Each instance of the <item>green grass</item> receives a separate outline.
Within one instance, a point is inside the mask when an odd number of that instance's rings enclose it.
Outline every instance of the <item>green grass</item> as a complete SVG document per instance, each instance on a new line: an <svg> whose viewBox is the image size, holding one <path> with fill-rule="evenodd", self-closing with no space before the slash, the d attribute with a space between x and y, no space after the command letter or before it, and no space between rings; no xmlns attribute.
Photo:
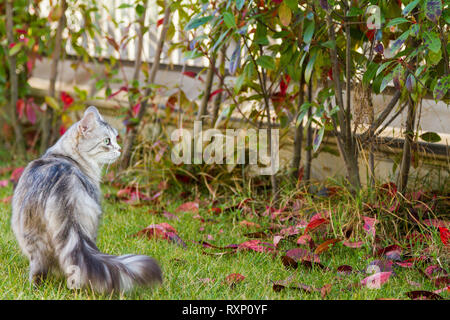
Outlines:
<svg viewBox="0 0 450 320"><path fill-rule="evenodd" d="M135 207L111 200L104 200L104 216L99 232L98 247L105 253L119 255L129 253L136 253L150 255L159 261L164 273L164 281L161 286L151 289L138 289L130 293L110 295L100 295L88 290L68 290L65 281L57 278L49 278L39 287L32 287L28 281L28 260L21 254L10 227L11 204L0 203L0 224L1 244L0 249L0 299L321 299L320 292L308 293L291 289L275 292L272 288L272 281L283 280L294 274L294 281L319 288L328 283L334 284L327 299L351 299L406 298L405 293L412 290L436 290L431 283L415 270L398 269L393 277L378 290L365 288L347 289L349 285L362 279L367 275L359 274L339 277L335 271L324 272L318 269L309 270L300 266L295 270L289 270L284 267L278 255L273 258L272 254L242 251L235 254L218 257L201 254L203 250L218 251L211 249L204 249L193 241L206 240L207 233L213 235L215 239L208 241L220 246L249 240L244 235L248 230L239 225L240 213L233 213L211 216L204 208L200 208L200 215L214 219L214 223L203 223L194 217L193 213L179 213L180 220L169 220L162 216L148 213L151 206ZM321 255L322 263L331 268L344 264L350 265L356 270L364 270L370 260L368 248L351 249L339 244ZM167 221L176 229L179 235L187 243L187 249L167 241L132 237L130 236L148 225ZM224 282L225 277L232 273L239 273L245 276L245 280L233 288ZM13 192L11 186L0 189L0 200ZM295 241L282 241L281 247L285 249L296 247ZM173 200L167 209L173 213L181 201ZM410 284L407 280L422 283L420 289ZM201 278L212 278L215 282L201 283ZM205 231L198 231L203 226Z"/></svg>

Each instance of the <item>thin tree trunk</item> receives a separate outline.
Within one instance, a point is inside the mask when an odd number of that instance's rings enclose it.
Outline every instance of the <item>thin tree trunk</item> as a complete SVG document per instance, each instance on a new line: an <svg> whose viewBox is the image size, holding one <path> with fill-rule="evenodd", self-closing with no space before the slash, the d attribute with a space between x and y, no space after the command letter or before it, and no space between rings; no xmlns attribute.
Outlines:
<svg viewBox="0 0 450 320"><path fill-rule="evenodd" d="M299 177L301 160L302 145L303 139L303 118L295 129L294 144L293 151L292 170L293 176L296 181ZM301 111L301 108L304 102L304 77L302 72L299 83L299 95L298 102L297 113L294 119L295 124L299 115Z"/></svg>
<svg viewBox="0 0 450 320"><path fill-rule="evenodd" d="M310 120L306 130L306 158L304 174L304 179L307 183L310 181L311 177L312 153L313 145L312 147L313 139L313 131L311 126L311 122ZM308 102L312 103L312 76L308 84L308 89L307 96ZM312 115L312 111L310 106L307 115L308 119L310 119Z"/></svg>
<svg viewBox="0 0 450 320"><path fill-rule="evenodd" d="M214 79L215 67L216 57L214 53L212 53L212 56L210 60L210 65L208 69L205 84L204 93L202 99L196 118L197 121L202 121L202 124L207 112L207 108L212 87L213 79Z"/></svg>
<svg viewBox="0 0 450 320"><path fill-rule="evenodd" d="M148 5L148 1L144 1L144 10L141 16L138 21L139 25L136 50L136 55L134 63L134 68L132 81L135 82L139 81L139 76L142 65L142 55L144 39L145 29L145 21ZM131 112L136 102L132 95L130 94L128 95L129 107L130 112Z"/></svg>
<svg viewBox="0 0 450 320"><path fill-rule="evenodd" d="M267 90L267 82L266 73L264 69L262 71L262 79L261 83L264 97L265 109L267 117L268 125L268 152L271 157L271 166L273 163L272 154L272 150L273 146L271 136L272 138L272 122L270 112L270 107L269 96ZM278 183L275 172L271 176L272 198L274 203L277 203L279 199L279 190Z"/></svg>
<svg viewBox="0 0 450 320"><path fill-rule="evenodd" d="M224 71L225 62L226 54L226 46L222 46L222 47L219 53L219 56L218 61L219 59L218 68L219 68L218 72L220 73L221 77L219 77L218 90L224 89L223 88L225 76L225 72L221 72ZM223 95L221 91L216 96L214 100L213 108L212 113L211 127L214 127L215 123L217 120L220 107L222 100Z"/></svg>
<svg viewBox="0 0 450 320"><path fill-rule="evenodd" d="M53 52L52 57L52 62L50 72L49 95L51 97L56 98L56 84L58 72L58 66L61 54L62 48L62 34L65 27L66 21L65 13L67 9L67 4L66 0L61 0L62 15L59 19L57 28L55 36L55 40ZM45 152L48 147L53 143L57 136L58 128L52 128L52 123L55 119L55 115L52 109L47 106L46 110L43 117L42 128L42 139L40 149L41 154Z"/></svg>
<svg viewBox="0 0 450 320"><path fill-rule="evenodd" d="M153 85L159 68L161 55L167 32L169 26L170 14L170 4L166 1L164 1L165 8L162 28L155 53L154 61L149 75L148 83ZM123 169L127 168L130 162L132 149L137 135L138 126L133 126L128 132L125 138L124 146L122 155L120 168ZM145 114L148 103L148 98L151 93L151 89L152 88L148 87L144 94L145 99L141 102L141 106L138 113L137 118L140 123L143 118Z"/></svg>
<svg viewBox="0 0 450 320"><path fill-rule="evenodd" d="M409 96L408 108L407 113L407 119L405 125L405 140L403 148L403 152L399 175L398 180L398 184L400 192L403 193L406 191L408 181L408 177L410 169L411 159L411 150L413 142L414 136L414 127L415 121L416 107L411 97Z"/></svg>
<svg viewBox="0 0 450 320"><path fill-rule="evenodd" d="M358 147L354 136L351 132L351 125L350 90L351 66L349 62L349 56L347 59L346 73L347 89L347 107L345 110L342 95L342 89L339 76L339 64L337 54L335 47L331 47L330 51L336 102L339 109L338 114L340 130L338 133L338 143L342 144L339 149L345 162L350 188L354 190L359 190L361 186L359 174L358 155ZM333 22L331 16L331 12L327 10L327 26L330 40L335 42L336 40ZM347 39L346 44L346 51L347 55L351 53L350 48L351 44L349 28L349 24L346 24L346 35Z"/></svg>
<svg viewBox="0 0 450 320"><path fill-rule="evenodd" d="M16 110L16 106L18 98L18 77L16 71L16 65L17 63L15 55L8 55L9 68L10 78L10 98L9 111L11 124L12 124L15 136L15 142L17 150L18 156L22 159L26 157L25 144L22 133L22 129L19 122L17 118ZM15 42L13 31L13 1L9 0L5 3L6 7L6 29L8 44L11 44Z"/></svg>
<svg viewBox="0 0 450 320"><path fill-rule="evenodd" d="M414 135L414 130L416 111L416 106L410 94L408 97L408 104L407 117L405 125L405 132L404 130L405 139L403 147L403 151L402 160L400 165L400 169L397 183L399 188L400 192L404 194L407 188L409 174L411 162L411 151L413 143ZM414 49L420 45L419 41L411 38L408 44ZM416 55L412 60L413 68L416 68L416 64L419 58ZM416 7L413 11L413 15L417 21L418 19L418 10ZM406 72L406 78L409 74L409 71Z"/></svg>

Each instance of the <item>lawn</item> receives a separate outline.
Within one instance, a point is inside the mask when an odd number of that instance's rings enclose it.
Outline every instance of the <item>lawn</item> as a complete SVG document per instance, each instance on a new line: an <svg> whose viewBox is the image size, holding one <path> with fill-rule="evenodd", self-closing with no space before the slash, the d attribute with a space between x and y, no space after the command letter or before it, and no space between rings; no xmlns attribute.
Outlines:
<svg viewBox="0 0 450 320"><path fill-rule="evenodd" d="M0 201L0 220L1 244L0 249L0 299L295 299L366 299L389 298L407 299L406 292L417 290L436 291L435 285L415 268L393 267L394 274L378 290L354 285L369 275L363 273L369 262L380 258L372 256L371 241L368 236L361 248L349 248L339 242L329 249L320 254L320 262L329 270L323 270L316 265L309 268L301 264L295 269L284 266L281 257L287 249L298 248L296 241L299 235L283 239L278 245L277 253L248 250L237 250L234 254L208 255L203 253L229 252L229 249L204 248L198 241L204 241L219 246L242 243L252 239L244 234L265 229L272 223L271 218L245 214L238 210L228 210L218 214L208 210L208 199L200 199L199 212L177 212L177 208L188 200L168 194L164 199L166 211L174 214L178 217L153 213L156 206L149 202L138 206L130 204L113 197L103 200L104 216L99 232L98 247L105 253L117 255L135 253L150 255L159 261L163 271L164 280L162 285L153 289L138 289L133 292L111 295L99 295L89 290L69 290L62 279L49 278L37 289L28 283L28 260L21 254L10 226L11 207L7 201ZM169 240L132 236L147 226L167 222L174 228L186 247ZM317 290L306 290L286 289L279 291L273 290L273 281L288 279L293 283L301 283ZM227 276L234 273L244 276L243 280L232 285L226 281ZM12 195L12 183L0 189L0 200ZM348 275L337 273L336 268L342 265L351 265L354 272ZM258 222L259 228L245 226L241 221ZM117 190L105 185L104 194L115 194ZM448 259L436 256L448 271ZM320 288L329 287L327 294L322 296ZM443 298L449 298L448 290L440 293ZM262 241L272 242L273 237ZM231 205L237 199L229 199ZM429 263L419 267L424 269Z"/></svg>

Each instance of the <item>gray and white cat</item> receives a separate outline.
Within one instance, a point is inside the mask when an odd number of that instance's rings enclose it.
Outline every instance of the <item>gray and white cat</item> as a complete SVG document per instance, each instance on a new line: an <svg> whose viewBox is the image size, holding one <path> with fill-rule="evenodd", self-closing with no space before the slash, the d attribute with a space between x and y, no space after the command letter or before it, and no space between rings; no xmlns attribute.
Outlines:
<svg viewBox="0 0 450 320"><path fill-rule="evenodd" d="M21 248L30 261L29 281L37 284L51 271L66 275L68 288L90 287L99 292L126 291L137 285L145 286L162 281L161 269L153 258L142 255L132 255L114 256L100 253L96 245L97 230L101 214L101 198L100 183L102 166L116 161L120 155L120 148L116 141L117 131L104 121L96 108L91 106L86 110L82 119L71 126L63 136L40 158L29 163L17 184L12 201L12 227Z"/></svg>

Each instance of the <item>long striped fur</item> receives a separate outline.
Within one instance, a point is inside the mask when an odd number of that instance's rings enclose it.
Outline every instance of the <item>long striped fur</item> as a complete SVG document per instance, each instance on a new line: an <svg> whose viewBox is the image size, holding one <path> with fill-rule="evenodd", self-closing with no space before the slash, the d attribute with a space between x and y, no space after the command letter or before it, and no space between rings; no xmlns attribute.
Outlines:
<svg viewBox="0 0 450 320"><path fill-rule="evenodd" d="M142 255L132 255L114 256L101 253L96 246L96 240L99 221L102 213L100 183L102 166L114 162L120 155L120 148L116 141L117 131L105 122L95 107L89 107L80 121L71 126L63 136L40 158L29 163L25 169L15 189L12 204L12 228L20 246L30 263L29 278L30 282L37 284L51 272L66 276L68 288L92 287L96 292L128 291L137 285L146 286L162 281L161 269L153 258Z"/></svg>

